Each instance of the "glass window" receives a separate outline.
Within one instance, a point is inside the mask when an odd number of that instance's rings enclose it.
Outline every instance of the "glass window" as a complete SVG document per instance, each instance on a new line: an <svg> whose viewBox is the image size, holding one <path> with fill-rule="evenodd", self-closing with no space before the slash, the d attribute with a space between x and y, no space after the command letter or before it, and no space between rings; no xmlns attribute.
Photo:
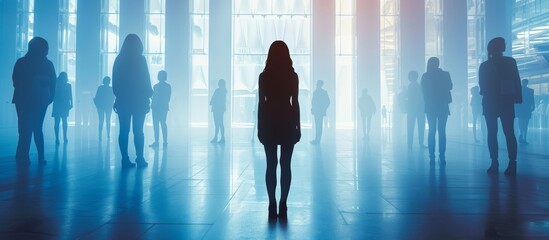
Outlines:
<svg viewBox="0 0 549 240"><path fill-rule="evenodd" d="M190 7L191 11L190 15L191 43L191 81L190 110L193 114L190 115L190 122L192 127L207 127L208 123L209 106L208 91L209 84L208 79L208 70L209 22L209 0L193 0Z"/></svg>
<svg viewBox="0 0 549 240"><path fill-rule="evenodd" d="M101 83L103 77L108 76L112 76L112 68L116 57L118 53L119 45L119 19L120 15L119 10L119 0L102 0L101 4L100 23L100 52L100 73L101 79L98 79L99 83Z"/></svg>
<svg viewBox="0 0 549 240"><path fill-rule="evenodd" d="M266 56L271 43L276 40L284 40L289 47L294 67L300 78L300 105L302 109L310 109L310 90L312 85L310 81L311 63L311 0L268 0L262 1L240 0L233 0L233 62L232 111L232 126L239 126L252 127L255 121L255 113L249 110L257 108L256 97L258 86L258 77L264 67ZM302 111L301 122L306 125L310 122L310 114L306 111Z"/></svg>
<svg viewBox="0 0 549 240"><path fill-rule="evenodd" d="M336 95L336 128L354 128L355 118L355 108L349 108L349 106L355 106L356 86L356 29L355 25L356 19L356 7L355 0L336 0L336 55L336 87L335 91Z"/></svg>
<svg viewBox="0 0 549 240"><path fill-rule="evenodd" d="M145 42L145 57L147 58L150 74L153 81L156 80L157 73L165 68L165 0L147 0L146 3L145 13L146 17L146 29L145 33L146 37Z"/></svg>
<svg viewBox="0 0 549 240"><path fill-rule="evenodd" d="M18 3L17 15L16 36L16 44L17 58L21 57L25 55L27 51L28 43L33 37L34 17L34 0L19 0Z"/></svg>
<svg viewBox="0 0 549 240"><path fill-rule="evenodd" d="M389 116L389 123L383 126L387 127L391 126L390 122L391 120L392 112L399 109L394 109L394 98L397 92L401 90L397 75L400 76L400 67L399 63L400 57L400 9L399 0L381 0L380 9L381 14L380 27L380 36L381 52L380 56L381 72L381 81L380 85L381 89L381 107L385 106L387 110L387 116Z"/></svg>
<svg viewBox="0 0 549 240"><path fill-rule="evenodd" d="M441 66L443 66L443 44L442 46L443 38L443 7L442 9L443 0L425 0L425 45L425 62L432 57L438 57L441 62ZM426 70L424 69L419 72Z"/></svg>
<svg viewBox="0 0 549 240"><path fill-rule="evenodd" d="M58 72L67 72L68 78L73 87L75 82L76 64L76 44L77 8L77 0L60 0L59 21L59 27L58 52L59 56L58 61Z"/></svg>

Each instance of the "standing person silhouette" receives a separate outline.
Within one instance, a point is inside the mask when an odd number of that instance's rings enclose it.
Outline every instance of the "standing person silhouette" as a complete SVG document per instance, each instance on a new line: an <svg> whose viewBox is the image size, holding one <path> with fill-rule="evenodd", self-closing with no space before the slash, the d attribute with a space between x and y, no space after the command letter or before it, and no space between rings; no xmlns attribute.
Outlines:
<svg viewBox="0 0 549 240"><path fill-rule="evenodd" d="M287 217L287 200L292 176L291 173L291 159L294 147L301 137L300 112L298 100L299 84L298 76L294 70L288 47L283 41L278 40L272 43L269 49L265 67L259 78L258 128L258 137L260 141L264 146L267 164L265 179L269 200L269 220L275 220L277 216L277 205L275 193L277 182L277 167L278 161L277 150L277 146L281 145L281 154L280 158L281 172L281 196L278 217L284 221Z"/></svg>
<svg viewBox="0 0 549 240"><path fill-rule="evenodd" d="M135 34L128 34L125 39L119 54L116 58L113 67L113 92L116 97L114 105L114 111L118 114L120 127L119 134L119 145L122 157L121 163L123 168L133 167L137 164L138 167L145 167L149 164L145 161L143 153L144 149L144 136L143 129L145 117L150 109L150 99L153 93L147 62L143 55L143 45L139 37ZM130 122L133 128L134 143L137 157L134 164L129 160L128 147L128 142L130 127Z"/></svg>
<svg viewBox="0 0 549 240"><path fill-rule="evenodd" d="M471 100L470 104L472 111L472 116L473 132L474 140L477 144L479 141L477 137L477 129L478 123L482 124L483 123L479 121L482 111L482 97L480 94L480 88L477 86L475 86L470 89L471 96Z"/></svg>
<svg viewBox="0 0 549 240"><path fill-rule="evenodd" d="M56 89L53 103L52 116L55 120L54 121L54 128L55 132L56 144L59 144L59 127L60 121L62 121L63 135L64 139L64 143L68 143L67 132L67 120L69 113L70 109L73 107L72 88L70 83L68 83L68 77L66 72L61 72L58 77L56 85Z"/></svg>
<svg viewBox="0 0 549 240"><path fill-rule="evenodd" d="M167 141L168 132L167 127L167 114L169 110L169 104L171 96L171 88L170 84L166 83L167 79L167 72L163 70L158 72L158 83L154 85L153 89L154 93L153 94L151 108L152 110L153 126L155 142L148 146L151 147L159 147L159 124L162 129L163 141L163 146L167 146L168 142Z"/></svg>
<svg viewBox="0 0 549 240"><path fill-rule="evenodd" d="M19 137L16 154L17 163L26 164L30 163L29 152L31 139L33 135L38 154L38 162L45 165L43 130L42 132L43 123L48 105L52 103L55 94L56 84L56 75L54 67L51 61L47 59L48 50L48 44L46 40L40 37L35 37L28 42L28 51L26 55L18 59L14 67L12 76L14 91L12 103L15 104L18 120L18 133Z"/></svg>
<svg viewBox="0 0 549 240"><path fill-rule="evenodd" d="M451 92L453 85L449 73L439 68L439 59L435 57L431 57L428 61L427 66L427 71L423 74L421 82L425 105L425 114L426 112L429 127L428 140L428 145L431 165L435 164L435 136L438 129L439 147L439 158L441 166L445 166L446 162L445 154L446 148L446 127L447 119L450 113L448 104L452 102Z"/></svg>
<svg viewBox="0 0 549 240"><path fill-rule="evenodd" d="M323 126L323 120L326 115L327 109L330 104L330 100L327 91L322 88L324 83L322 80L318 80L316 89L313 93L312 100L312 104L311 111L314 117L315 121L315 139L310 142L312 144L319 144L322 136Z"/></svg>
<svg viewBox="0 0 549 240"><path fill-rule="evenodd" d="M518 142L522 144L528 144L527 138L527 134L529 122L532 116L532 112L535 110L534 91L533 89L528 87L529 79L522 79L522 85L521 92L522 90L523 103L515 105L516 107L518 122L519 134L519 138Z"/></svg>
<svg viewBox="0 0 549 240"><path fill-rule="evenodd" d="M214 137L211 141L211 143L217 143L218 133L222 134L220 139L219 143L225 143L225 132L223 118L224 113L226 110L226 96L227 94L226 83L224 79L220 79L218 82L218 88L214 92L211 99L210 104L212 108L211 109L214 119L215 129L215 133Z"/></svg>
<svg viewBox="0 0 549 240"><path fill-rule="evenodd" d="M96 94L93 100L95 105L97 109L99 120L99 140L102 141L102 133L104 121L106 123L106 127L107 139L110 139L111 116L115 98L113 91L111 85L110 87L111 78L106 75L103 79L103 84L97 88Z"/></svg>
<svg viewBox="0 0 549 240"><path fill-rule="evenodd" d="M497 140L498 122L499 117L506 140L509 160L510 161L504 175L516 176L517 143L514 131L514 121L515 113L514 104L522 103L522 96L520 78L516 62L512 57L503 56L506 47L504 38L498 37L489 41L487 49L489 56L488 60L482 63L479 68L479 79L480 93L483 97L482 105L488 131L488 144L491 160L491 165L487 171L488 174L493 174L498 172L499 163L498 160L498 144Z"/></svg>
<svg viewBox="0 0 549 240"><path fill-rule="evenodd" d="M408 75L409 85L408 84L407 97L407 137L408 149L411 149L413 145L414 127L417 120L418 143L420 148L425 148L424 141L425 117L424 100L421 87L417 81L419 74L415 71L410 71Z"/></svg>
<svg viewBox="0 0 549 240"><path fill-rule="evenodd" d="M371 119L376 112L376 107L374 102L372 98L368 93L368 91L365 87L362 92L362 96L358 99L358 103L362 121L363 138L366 139L370 136Z"/></svg>

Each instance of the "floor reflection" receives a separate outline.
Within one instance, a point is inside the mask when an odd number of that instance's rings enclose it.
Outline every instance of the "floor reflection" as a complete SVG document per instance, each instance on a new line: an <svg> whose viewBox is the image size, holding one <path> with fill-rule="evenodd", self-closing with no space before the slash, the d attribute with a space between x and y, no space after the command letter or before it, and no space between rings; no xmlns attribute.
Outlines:
<svg viewBox="0 0 549 240"><path fill-rule="evenodd" d="M296 147L292 161L293 178L288 201L288 221L269 224L267 216L268 200L265 184L265 157L262 144L249 139L249 129L233 129L233 138L224 144L209 144L207 129L194 128L189 136L171 140L169 146L146 149L145 155L150 164L147 168L122 169L116 139L95 140L94 133L83 128L73 130L68 144L46 144L47 165L38 165L35 161L23 166L15 164L11 150L7 147L0 154L0 239L58 239L63 238L108 239L148 238L153 239L235 239L239 238L300 239L514 239L545 238L549 236L549 176L549 150L546 146L548 132L531 131L531 144L519 146L519 177L512 178L502 175L490 176L484 173L489 164L487 146L470 141L470 133L448 136L447 166L430 165L426 149L414 148L409 151L397 133L384 132L378 137L363 139L343 129L335 136L327 135L321 145L310 145L306 136ZM14 140L3 138L0 143L4 146L14 146ZM145 136L153 137L149 128Z"/></svg>

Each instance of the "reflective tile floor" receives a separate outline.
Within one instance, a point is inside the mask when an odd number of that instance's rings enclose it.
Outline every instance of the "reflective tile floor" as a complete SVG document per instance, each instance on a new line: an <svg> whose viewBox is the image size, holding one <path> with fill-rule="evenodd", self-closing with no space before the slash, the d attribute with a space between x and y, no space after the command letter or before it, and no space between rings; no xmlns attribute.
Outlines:
<svg viewBox="0 0 549 240"><path fill-rule="evenodd" d="M51 134L46 134L47 164L41 167L36 161L36 154L31 154L31 164L27 167L17 167L13 158L16 142L16 129L0 129L0 239L537 239L549 239L549 130L531 130L530 145L519 147L518 177L512 178L500 174L492 177L484 173L489 164L487 146L469 141L470 133L448 134L447 167L429 166L427 149L414 148L409 152L403 143L405 138L386 133L366 141L356 138L352 132L340 129L335 136L327 135L319 146L309 144L311 133L307 132L296 148L292 162L293 179L288 202L288 222L269 224L267 217L268 200L264 180L265 160L262 144L250 141L251 129L234 129L226 144L209 144L207 129L192 129L189 137L180 137L172 131L169 146L156 149L146 147L147 168L123 170L120 165L120 157L115 139L99 142L90 129L70 127L69 143L56 147ZM147 145L151 143L152 134L148 126L146 133ZM507 164L506 157L499 168L502 173ZM507 156L502 148L500 156Z"/></svg>

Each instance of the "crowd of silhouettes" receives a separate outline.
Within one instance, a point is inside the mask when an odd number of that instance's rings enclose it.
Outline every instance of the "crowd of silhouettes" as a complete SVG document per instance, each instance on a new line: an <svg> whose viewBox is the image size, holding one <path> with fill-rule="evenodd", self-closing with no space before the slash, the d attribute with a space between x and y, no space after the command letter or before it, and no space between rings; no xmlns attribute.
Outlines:
<svg viewBox="0 0 549 240"><path fill-rule="evenodd" d="M93 101L97 109L99 120L99 140L102 140L103 124L106 123L107 138L110 138L111 113L113 109L117 113L120 127L118 141L122 158L121 167L146 167L148 164L144 157L144 137L143 128L146 115L152 109L154 141L149 147L158 147L160 143L159 132L161 127L164 147L168 142L167 117L171 95L171 86L167 82L167 73L163 71L158 72L158 82L152 88L147 62L143 54L143 44L136 34L128 34L113 65L112 84L109 77L103 77L103 85L98 87ZM259 88L255 96L257 103L257 137L264 146L267 165L265 175L266 186L269 198L269 220L287 219L287 200L292 179L291 162L294 145L301 140L300 110L298 101L299 79L294 69L288 46L281 40L271 43L264 68L258 79ZM477 125L483 113L487 128L487 139L491 162L487 172L491 174L497 173L499 164L497 135L499 118L506 139L509 162L505 175L516 176L517 158L517 142L514 131L514 117L518 118L520 143L527 144L528 123L536 109L533 90L529 88L527 78L521 82L516 62L513 58L504 56L505 42L503 38L493 38L488 45L489 58L479 67L479 84L470 89L474 140L478 143ZM30 143L33 135L37 150L39 163L45 163L42 127L47 108L53 102L52 116L55 120L55 143L59 144L59 123L63 128L63 141L67 142L67 118L73 106L72 87L65 72L61 72L57 78L52 62L47 59L48 43L44 38L35 37L28 43L28 53L16 62L12 76L14 89L13 102L17 110L19 136L16 154L16 162L28 164ZM419 74L415 71L409 71L407 88L395 95L395 103L407 117L407 145L412 148L416 122L419 148L424 148L425 117L429 126L428 145L430 164L435 165L436 137L438 132L438 150L441 167L446 165L446 125L450 112L449 104L453 101L451 91L453 87L450 73L441 69L439 58L430 57L425 71L418 83ZM225 134L223 116L226 110L227 92L225 79L220 79L210 101L215 127L212 143L225 143ZM314 117L315 137L311 144L320 144L326 114L330 101L327 91L323 89L323 80L318 80L312 97L311 112ZM376 111L376 104L365 87L357 101L362 123L363 138L369 139L372 118ZM131 160L127 149L131 125L136 153L135 164ZM276 201L277 169L279 162L281 167L280 182L281 187L280 202ZM384 105L381 110L383 124L387 124L387 110ZM281 149L278 158L278 145Z"/></svg>

